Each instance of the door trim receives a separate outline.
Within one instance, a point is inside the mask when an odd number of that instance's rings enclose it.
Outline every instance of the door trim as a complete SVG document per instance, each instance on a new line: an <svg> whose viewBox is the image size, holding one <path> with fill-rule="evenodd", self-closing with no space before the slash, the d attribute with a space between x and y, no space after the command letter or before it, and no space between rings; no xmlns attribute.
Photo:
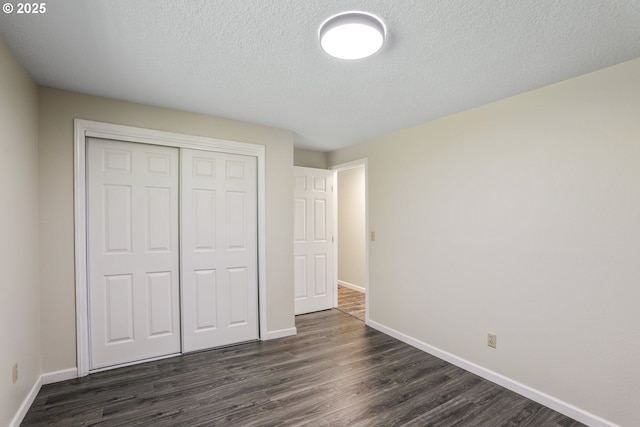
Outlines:
<svg viewBox="0 0 640 427"><path fill-rule="evenodd" d="M370 254L370 244L369 207L368 158L362 158L351 161L331 166L329 169L334 171L335 175L334 185L336 190L333 195L334 199L334 235L336 238L334 243L335 247L334 253L335 261L334 260L336 278L334 282L335 290L335 301L334 306L338 307L338 292L337 288L338 284L338 255L337 246L339 237L338 228L338 191L337 176L338 172L364 166L365 192L365 252L365 324L369 325L370 319L370 298L371 294L370 279L370 264L369 260Z"/></svg>
<svg viewBox="0 0 640 427"><path fill-rule="evenodd" d="M93 137L138 143L193 149L257 157L257 176L258 276L259 336L261 340L268 339L267 329L266 292L266 253L265 232L266 228L265 211L265 146L256 144L154 130L79 119L74 119L74 203L75 261L76 323L77 369L79 377L88 375L90 366L87 288L87 237L86 162L86 137Z"/></svg>

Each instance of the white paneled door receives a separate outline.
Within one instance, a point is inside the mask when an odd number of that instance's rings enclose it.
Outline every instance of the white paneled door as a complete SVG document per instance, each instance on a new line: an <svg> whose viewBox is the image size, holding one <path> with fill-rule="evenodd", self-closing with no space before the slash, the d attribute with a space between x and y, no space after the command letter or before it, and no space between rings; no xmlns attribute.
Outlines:
<svg viewBox="0 0 640 427"><path fill-rule="evenodd" d="M178 148L93 139L88 142L87 162L88 192L89 303L90 321L91 370L180 352L178 203L179 177Z"/></svg>
<svg viewBox="0 0 640 427"><path fill-rule="evenodd" d="M295 297L295 315L333 308L335 283L334 267L333 222L333 171L300 167L294 167L294 275Z"/></svg>
<svg viewBox="0 0 640 427"><path fill-rule="evenodd" d="M184 352L258 339L257 252L257 204L256 158L252 157L182 149L182 236L183 264L182 269L183 291L183 334Z"/></svg>
<svg viewBox="0 0 640 427"><path fill-rule="evenodd" d="M90 371L164 356L258 339L257 216L257 168L256 157L91 138L87 141L88 273Z"/></svg>

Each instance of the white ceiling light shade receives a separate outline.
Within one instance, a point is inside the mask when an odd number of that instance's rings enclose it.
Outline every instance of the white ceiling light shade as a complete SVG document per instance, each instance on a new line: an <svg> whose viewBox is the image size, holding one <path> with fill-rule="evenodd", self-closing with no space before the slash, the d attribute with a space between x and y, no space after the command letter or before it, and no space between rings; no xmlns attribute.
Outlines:
<svg viewBox="0 0 640 427"><path fill-rule="evenodd" d="M321 47L327 54L340 59L352 60L364 58L370 56L379 51L384 43L386 34L386 28L380 19L373 15L362 12L346 12L334 16L328 19L321 25L319 35Z"/></svg>

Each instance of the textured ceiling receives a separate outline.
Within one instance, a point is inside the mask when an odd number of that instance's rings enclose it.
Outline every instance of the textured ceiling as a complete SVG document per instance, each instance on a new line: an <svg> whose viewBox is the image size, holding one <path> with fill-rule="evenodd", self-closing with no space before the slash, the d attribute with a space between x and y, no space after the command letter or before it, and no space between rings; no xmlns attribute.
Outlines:
<svg viewBox="0 0 640 427"><path fill-rule="evenodd" d="M297 147L327 151L563 80L640 56L640 1L634 0L177 0L56 0L47 2L47 12L41 15L0 14L0 36L40 85L263 124L295 131ZM380 16L388 27L388 38L383 50L371 58L350 62L332 59L321 51L317 37L318 25L331 15L348 10L363 10Z"/></svg>

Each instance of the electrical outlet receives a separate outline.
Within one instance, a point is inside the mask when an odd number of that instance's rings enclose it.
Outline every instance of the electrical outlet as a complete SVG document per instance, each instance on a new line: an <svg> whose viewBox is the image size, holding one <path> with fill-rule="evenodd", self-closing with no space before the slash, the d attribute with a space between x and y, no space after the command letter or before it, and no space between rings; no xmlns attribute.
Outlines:
<svg viewBox="0 0 640 427"><path fill-rule="evenodd" d="M12 378L14 385L18 380L18 364L17 362L13 364L12 371Z"/></svg>
<svg viewBox="0 0 640 427"><path fill-rule="evenodd" d="M487 344L488 346L493 348L497 348L497 338L496 334L488 333L487 340Z"/></svg>

